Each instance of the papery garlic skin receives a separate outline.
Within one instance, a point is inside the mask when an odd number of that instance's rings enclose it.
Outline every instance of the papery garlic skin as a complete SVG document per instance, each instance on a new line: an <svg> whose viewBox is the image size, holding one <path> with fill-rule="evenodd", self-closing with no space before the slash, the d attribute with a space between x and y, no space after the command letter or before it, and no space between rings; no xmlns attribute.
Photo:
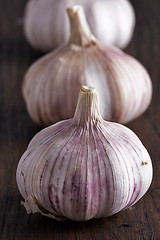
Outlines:
<svg viewBox="0 0 160 240"><path fill-rule="evenodd" d="M63 45L51 53L43 57L31 66L25 76L23 84L23 93L27 106L30 115L34 121L41 125L46 126L56 121L71 118L74 113L80 88L84 85L93 85L98 91L100 102L100 110L104 119L123 123L129 122L140 115L146 110L150 103L152 95L152 86L150 78L144 67L135 59L116 48L110 47L106 47L99 43L91 33L86 21L83 10L79 5L68 9L68 13L71 25L71 35L67 44Z"/></svg>
<svg viewBox="0 0 160 240"><path fill-rule="evenodd" d="M152 176L152 165L150 157L148 153L136 135L125 126L115 123L107 122L102 119L99 111L96 90L93 88L83 87L80 92L75 114L72 119L62 121L43 130L36 135L31 141L26 151L21 158L17 168L17 183L20 191L25 200L24 206L26 207L28 213L33 212L39 212L46 216L61 220L65 218L78 221L84 221L93 218L107 217L133 205L145 194L151 184Z"/></svg>
<svg viewBox="0 0 160 240"><path fill-rule="evenodd" d="M87 17L87 20L90 26L92 31L99 40L104 44L114 45L121 48L125 48L131 39L133 32L135 24L135 16L133 8L128 0L61 0L30 0L27 4L25 12L25 16L24 27L25 34L30 44L35 48L39 49L43 51L49 51L67 41L69 37L69 23L66 12L66 8L71 6L75 4L79 4L83 6Z"/></svg>

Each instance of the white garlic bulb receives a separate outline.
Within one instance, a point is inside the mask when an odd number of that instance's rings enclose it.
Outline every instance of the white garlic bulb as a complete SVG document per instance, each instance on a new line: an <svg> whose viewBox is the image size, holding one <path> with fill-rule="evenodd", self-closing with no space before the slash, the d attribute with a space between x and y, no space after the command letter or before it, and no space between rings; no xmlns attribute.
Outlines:
<svg viewBox="0 0 160 240"><path fill-rule="evenodd" d="M43 51L48 51L61 44L68 40L69 34L69 24L67 16L65 12L66 8L71 6L75 4L79 4L83 6L86 13L87 19L92 31L99 40L104 44L111 44L123 48L128 44L133 34L135 23L135 16L133 8L128 0L61 0L30 0L26 6L25 15L24 28L25 34L30 44L34 47Z"/></svg>
<svg viewBox="0 0 160 240"><path fill-rule="evenodd" d="M21 158L17 168L17 183L20 191L25 200L24 205L28 213L33 212L40 212L46 216L58 219L66 218L78 221L84 221L92 218L107 217L133 205L145 194L151 184L152 176L152 165L150 157L148 153L138 138L131 130L124 126L117 123L106 122L102 119L99 111L97 94L95 88L84 86L80 92L76 110L73 118L59 122L39 132L31 141L26 151Z"/></svg>
<svg viewBox="0 0 160 240"><path fill-rule="evenodd" d="M41 125L46 126L56 121L71 118L74 113L80 88L84 85L89 85L93 86L98 90L100 101L100 108L103 118L110 121L125 123L135 118L144 112L150 103L152 94L152 87L150 78L147 72L141 64L131 56L127 55L117 48L109 47L105 47L97 41L91 33L86 21L83 10L80 6L75 6L68 9L71 26L71 34L69 42L65 45L63 45L51 53L43 57L32 65L27 72L23 84L23 93L27 106L30 115L34 121Z"/></svg>

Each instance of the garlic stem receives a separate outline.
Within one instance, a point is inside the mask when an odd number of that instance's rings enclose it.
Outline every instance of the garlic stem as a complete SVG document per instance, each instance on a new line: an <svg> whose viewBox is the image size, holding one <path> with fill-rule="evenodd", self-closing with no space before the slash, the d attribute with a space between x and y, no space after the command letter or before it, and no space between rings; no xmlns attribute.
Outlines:
<svg viewBox="0 0 160 240"><path fill-rule="evenodd" d="M74 115L74 119L78 122L79 125L88 125L92 123L97 123L100 119L101 121L101 116L99 110L98 98L96 89L94 87L84 86L83 86L80 91L77 105L76 110Z"/></svg>
<svg viewBox="0 0 160 240"><path fill-rule="evenodd" d="M86 19L83 8L81 6L77 5L74 6L69 8L68 7L67 11L69 18L70 22L71 34L69 42L80 46L84 46L92 44L96 42L96 40L94 36L92 34L89 27L87 22Z"/></svg>

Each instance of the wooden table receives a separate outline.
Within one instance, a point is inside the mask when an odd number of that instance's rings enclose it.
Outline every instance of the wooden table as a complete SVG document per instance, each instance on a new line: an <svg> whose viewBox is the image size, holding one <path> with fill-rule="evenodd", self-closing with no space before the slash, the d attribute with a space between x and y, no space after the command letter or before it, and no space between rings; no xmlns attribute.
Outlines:
<svg viewBox="0 0 160 240"><path fill-rule="evenodd" d="M15 176L16 168L20 157L25 150L30 140L40 129L37 125L33 123L27 113L21 92L21 85L24 74L32 62L39 58L41 54L32 49L26 41L23 34L21 20L23 16L23 11L27 0L1 0L0 3L0 191L0 239L7 240L33 240L31 239L40 240L86 240L84 239L93 240L136 240L140 239L147 240L160 240L160 0L131 0L137 16L137 23L134 36L131 43L125 51L129 54L137 58L148 70L152 78L154 91L152 103L144 115L139 118L128 125L140 138L148 150L152 158L154 170L154 176L152 184L146 195L132 208L121 212L112 217L97 220L97 219L86 222L74 222L70 221L64 222L59 222L43 217L38 214L32 215L27 215L25 209L20 205L21 197L16 185Z"/></svg>

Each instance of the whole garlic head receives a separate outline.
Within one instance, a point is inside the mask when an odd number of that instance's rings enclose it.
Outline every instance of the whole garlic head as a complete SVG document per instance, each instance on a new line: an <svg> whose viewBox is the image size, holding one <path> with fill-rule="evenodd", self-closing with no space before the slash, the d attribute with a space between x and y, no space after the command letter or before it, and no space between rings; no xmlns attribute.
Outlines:
<svg viewBox="0 0 160 240"><path fill-rule="evenodd" d="M27 4L25 12L25 16L24 27L25 34L30 44L35 48L39 49L43 51L47 51L51 50L55 47L67 41L69 37L69 23L65 9L75 4L79 4L83 6L87 17L87 19L92 31L99 40L104 44L109 44L117 46L123 49L128 44L133 34L135 23L135 16L133 8L128 0L62 0L30 0Z"/></svg>
<svg viewBox="0 0 160 240"><path fill-rule="evenodd" d="M68 43L58 48L49 54L43 57L32 65L26 73L23 84L23 93L27 106L30 115L34 121L41 125L46 126L56 121L71 118L75 110L80 88L84 85L90 85L95 87L98 91L100 102L100 110L104 119L121 123L125 123L137 117L145 111L151 101L152 91L152 87L150 78L144 67L135 59L116 48L103 46L96 39L91 33L86 21L82 7L75 6L68 9L68 14L70 19L71 31L71 35Z"/></svg>
<svg viewBox="0 0 160 240"><path fill-rule="evenodd" d="M152 176L152 165L150 157L148 153L136 135L126 127L117 123L108 122L103 120L99 111L97 93L94 88L83 86L80 92L75 114L72 119L62 121L43 130L36 135L31 141L26 151L21 158L17 168L17 183L20 191L25 200L24 205L28 213L33 212L39 212L46 216L60 220L66 218L78 221L84 221L92 218L107 217L133 205L145 194L151 184Z"/></svg>

